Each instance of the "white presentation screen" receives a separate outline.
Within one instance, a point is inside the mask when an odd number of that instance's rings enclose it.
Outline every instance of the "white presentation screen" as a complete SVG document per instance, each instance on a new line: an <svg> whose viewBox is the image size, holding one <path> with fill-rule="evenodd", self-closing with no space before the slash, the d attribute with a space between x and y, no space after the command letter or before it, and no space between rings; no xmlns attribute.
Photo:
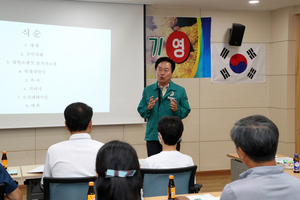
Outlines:
<svg viewBox="0 0 300 200"><path fill-rule="evenodd" d="M109 4L90 2L16 0L11 1L0 0L1 4L0 13L0 128L18 128L64 126L63 112L66 106L74 102L83 102L92 107L94 112L93 125L114 124L143 123L142 119L137 112L137 108L144 86L144 80L143 13L143 5Z"/></svg>

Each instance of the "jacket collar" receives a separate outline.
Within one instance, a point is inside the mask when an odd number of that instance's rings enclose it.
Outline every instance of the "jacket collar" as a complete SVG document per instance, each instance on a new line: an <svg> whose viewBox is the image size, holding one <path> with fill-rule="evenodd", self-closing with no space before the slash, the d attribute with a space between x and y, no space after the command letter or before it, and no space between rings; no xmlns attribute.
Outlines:
<svg viewBox="0 0 300 200"><path fill-rule="evenodd" d="M169 86L167 90L167 92L171 90L173 90L173 91L177 89L174 87L175 85L172 81L171 79L169 85ZM153 90L158 90L159 89L158 85L158 81L157 80L155 84L153 84Z"/></svg>

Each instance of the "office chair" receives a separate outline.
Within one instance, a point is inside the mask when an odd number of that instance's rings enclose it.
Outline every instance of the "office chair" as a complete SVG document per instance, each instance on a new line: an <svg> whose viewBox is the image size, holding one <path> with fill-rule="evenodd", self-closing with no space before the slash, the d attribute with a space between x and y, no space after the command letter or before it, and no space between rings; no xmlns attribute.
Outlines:
<svg viewBox="0 0 300 200"><path fill-rule="evenodd" d="M87 195L88 189L89 187L88 182L97 180L96 179L96 175L91 177L62 178L44 177L44 200L80 200L87 199Z"/></svg>
<svg viewBox="0 0 300 200"><path fill-rule="evenodd" d="M203 185L201 184L195 184L195 176L197 165L181 168L159 169L145 169L141 168L141 174L143 185L143 197L162 196L167 194L167 188L169 180L169 175L174 175L174 179L176 191L176 195L177 194L198 193Z"/></svg>
<svg viewBox="0 0 300 200"><path fill-rule="evenodd" d="M0 183L0 200L4 200L5 186L5 184L4 183Z"/></svg>

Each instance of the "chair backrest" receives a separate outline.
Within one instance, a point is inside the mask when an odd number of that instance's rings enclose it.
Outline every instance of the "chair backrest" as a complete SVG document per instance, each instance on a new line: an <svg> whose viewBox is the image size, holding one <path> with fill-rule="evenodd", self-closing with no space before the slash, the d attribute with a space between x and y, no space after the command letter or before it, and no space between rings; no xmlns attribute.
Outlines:
<svg viewBox="0 0 300 200"><path fill-rule="evenodd" d="M4 183L0 183L0 200L4 200L5 184Z"/></svg>
<svg viewBox="0 0 300 200"><path fill-rule="evenodd" d="M88 182L97 180L96 179L96 177L97 176L87 177L65 178L60 178L44 177L44 200L80 200L87 199L87 195L88 189L89 187Z"/></svg>
<svg viewBox="0 0 300 200"><path fill-rule="evenodd" d="M159 169L145 169L141 168L141 173L143 184L143 197L161 196L166 195L167 195L167 188L169 180L169 175L174 175L174 181L176 190L176 194L184 194L191 193L191 188L193 188L195 183L195 175L197 167L196 165L193 166L181 168Z"/></svg>

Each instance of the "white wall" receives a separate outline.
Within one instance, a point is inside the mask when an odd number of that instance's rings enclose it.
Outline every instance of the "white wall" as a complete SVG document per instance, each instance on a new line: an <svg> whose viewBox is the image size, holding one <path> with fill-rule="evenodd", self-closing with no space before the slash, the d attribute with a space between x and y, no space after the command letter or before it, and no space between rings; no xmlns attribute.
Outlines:
<svg viewBox="0 0 300 200"><path fill-rule="evenodd" d="M270 53L270 64L271 66L269 71L270 77L270 116L279 127L280 135L279 141L280 140L278 152L284 155L292 156L295 152L295 60L296 38L296 15L294 15L293 8L285 8L271 12L271 30Z"/></svg>

